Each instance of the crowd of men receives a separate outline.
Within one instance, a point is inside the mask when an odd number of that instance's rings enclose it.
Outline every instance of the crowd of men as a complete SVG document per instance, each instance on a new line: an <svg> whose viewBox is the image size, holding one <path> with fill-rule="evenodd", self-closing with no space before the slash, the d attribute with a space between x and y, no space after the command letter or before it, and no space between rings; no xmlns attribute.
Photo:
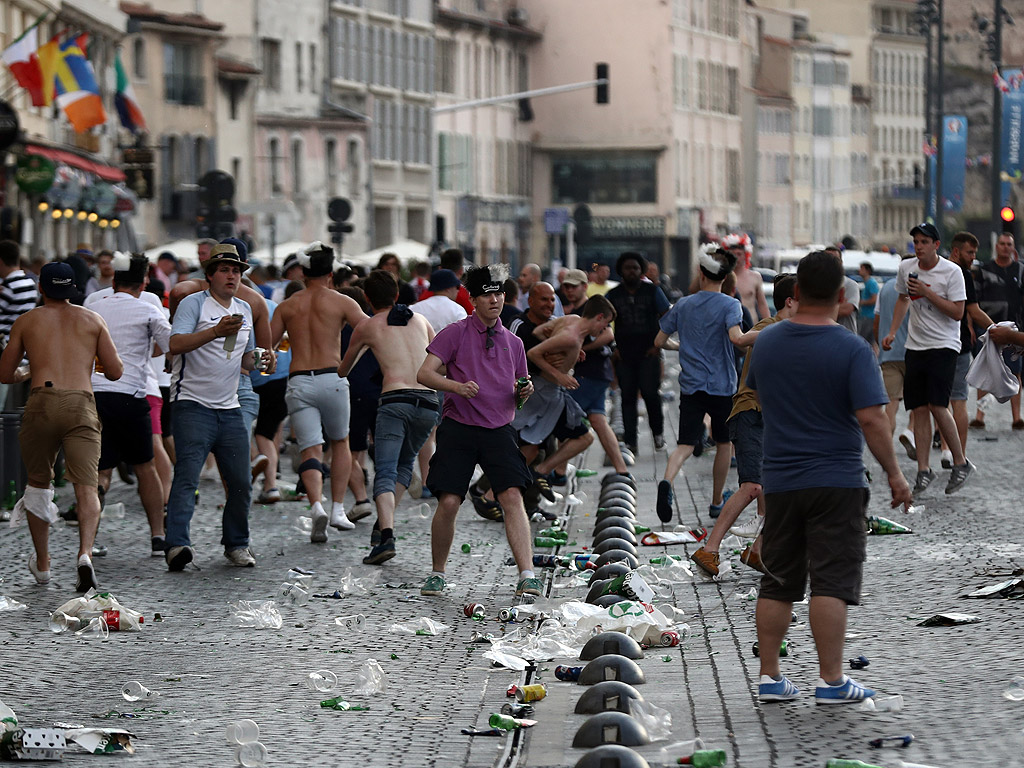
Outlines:
<svg viewBox="0 0 1024 768"><path fill-rule="evenodd" d="M28 518L34 549L27 564L39 584L50 581L48 526L59 518L51 487L59 453L75 493L75 509L64 518L79 525L78 590L98 585L93 563L100 512L115 467L130 467L150 529L152 553L180 572L196 557L189 529L204 467L212 457L225 492L221 545L231 565L255 566L248 522L254 484L262 477L261 503L282 500L276 481L282 444L293 444L299 487L310 502L314 545L376 512L365 563L378 566L396 556L395 507L413 486L438 500L431 527L432 564L421 593L443 595L457 512L468 493L479 515L503 522L518 572L515 595L538 595L541 585L533 570L529 520L566 480L570 461L598 440L615 472L626 474L639 440L639 401L643 401L654 448L665 450L662 349L677 350L680 364L678 435L658 486L657 515L666 524L675 517L673 481L689 458L713 446L712 532L691 559L712 577L719 573L719 546L729 529L755 540L740 559L763 574L758 610L763 700L788 700L800 693L779 671L777 649L795 601L811 586L811 617L821 665L815 700L821 703L855 701L874 694L842 674L840 661L847 606L858 603L866 501L864 440L889 480L892 506L908 504L936 479L929 455L933 438L942 441L947 494L960 491L976 469L967 457L967 369L985 331L992 344L1020 343L1013 328L988 328L1000 320L1020 321L1024 275L1009 235L1000 236L994 261L971 274L978 243L969 233L958 233L944 259L935 227L925 222L911 230L915 251L881 290L867 263L860 268L863 288L846 276L835 248L812 253L774 282L772 314L745 235L704 246L689 293L671 304L658 271L639 252L624 252L615 263L616 284L607 266L560 271L555 288L532 263L513 281L502 264L465 269L461 251L445 251L435 271L416 266L408 283L392 253L365 277L337 261L332 248L316 241L285 262L282 285L249 278L247 244L235 238L199 242L200 272L189 273L171 256L151 265L142 254L100 253L90 273L86 250L40 268L37 281L21 270L18 244L0 241L0 330L10 336L0 362L0 379L8 385L30 377L20 439L29 484L14 513ZM911 492L895 460L892 440L899 400L910 414L912 427L898 438L919 467ZM612 386L621 400L621 444L605 414ZM370 440L375 450L372 487L363 469ZM739 491L725 490L731 465L738 469ZM759 514L741 525L738 518L753 501ZM1024 428L1017 398L1012 404L1014 429ZM970 425L985 428L981 412Z"/></svg>

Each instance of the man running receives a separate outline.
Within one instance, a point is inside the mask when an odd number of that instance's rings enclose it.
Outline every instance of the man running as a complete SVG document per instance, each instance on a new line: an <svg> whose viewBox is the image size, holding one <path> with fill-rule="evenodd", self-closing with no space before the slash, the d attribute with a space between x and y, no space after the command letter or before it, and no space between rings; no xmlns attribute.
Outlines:
<svg viewBox="0 0 1024 768"><path fill-rule="evenodd" d="M374 313L373 317L355 327L347 352L337 371L339 376L347 376L362 350L368 347L374 353L383 374L383 386L376 417L373 496L377 511L377 520L371 540L372 550L362 561L366 564L381 564L395 556L394 513L397 502L411 483L413 464L421 448L436 424L439 407L436 393L417 383L417 374L426 354L426 347L435 336L430 323L406 305L397 302L399 285L390 272L375 269L365 280L363 288Z"/></svg>
<svg viewBox="0 0 1024 768"><path fill-rule="evenodd" d="M71 266L63 263L49 263L41 268L39 285L45 304L18 317L11 328L10 339L0 358L0 382L15 383L16 370L26 354L31 365L32 387L24 412L19 438L21 457L27 470L28 486L15 508L15 519L26 512L35 552L27 565L39 585L50 582L49 525L57 520L57 508L53 501L53 465L61 447L65 455L65 475L74 484L79 524L79 544L76 591L83 592L98 586L90 557L99 521L100 507L97 489L101 434L90 377L94 361L98 361L109 381L119 380L124 369L104 320L93 312L71 304L69 300L79 296Z"/></svg>
<svg viewBox="0 0 1024 768"><path fill-rule="evenodd" d="M318 241L306 247L298 256L307 288L297 292L277 306L272 323L272 339L275 346L287 331L292 355L286 399L292 427L297 439L302 461L298 470L312 506L312 522L311 543L326 543L328 524L340 530L353 530L354 524L345 513L344 502L351 465L351 454L348 443L350 402L348 381L338 374L341 358L341 330L346 323L355 327L368 318L354 300L333 290L334 250ZM323 447L325 435L331 444L331 484L332 508L330 515L324 510L321 502L324 476ZM352 516L356 519L365 516L366 512Z"/></svg>

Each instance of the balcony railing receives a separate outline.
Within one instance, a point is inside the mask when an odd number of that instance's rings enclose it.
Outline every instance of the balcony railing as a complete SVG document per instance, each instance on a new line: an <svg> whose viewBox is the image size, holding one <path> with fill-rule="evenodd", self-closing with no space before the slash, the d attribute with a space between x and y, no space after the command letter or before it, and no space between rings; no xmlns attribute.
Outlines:
<svg viewBox="0 0 1024 768"><path fill-rule="evenodd" d="M167 103L191 106L200 106L204 105L205 87L205 81L203 77L198 75L164 74L165 99Z"/></svg>

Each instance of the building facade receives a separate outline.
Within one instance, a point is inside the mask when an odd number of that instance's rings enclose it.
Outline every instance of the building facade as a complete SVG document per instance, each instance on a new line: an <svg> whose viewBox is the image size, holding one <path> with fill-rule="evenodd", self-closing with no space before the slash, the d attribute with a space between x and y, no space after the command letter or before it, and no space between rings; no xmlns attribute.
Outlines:
<svg viewBox="0 0 1024 768"><path fill-rule="evenodd" d="M531 186L532 158L530 139L533 103L513 100L436 114L436 144L435 148L437 240L449 246L458 246L471 261L510 263L514 271L533 258L530 254ZM531 28L527 12L508 0L489 1L441 0L435 7L436 41L435 87L437 108L452 108L463 102L503 97L529 89L529 57L540 43L540 35Z"/></svg>

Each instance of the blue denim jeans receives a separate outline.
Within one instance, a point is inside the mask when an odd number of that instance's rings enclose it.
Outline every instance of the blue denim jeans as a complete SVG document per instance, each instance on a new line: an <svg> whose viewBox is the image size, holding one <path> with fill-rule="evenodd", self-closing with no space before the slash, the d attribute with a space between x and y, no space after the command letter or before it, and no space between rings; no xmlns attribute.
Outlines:
<svg viewBox="0 0 1024 768"><path fill-rule="evenodd" d="M373 497L395 491L396 482L408 487L411 481L413 466L419 452L436 424L437 411L409 403L384 403L378 407L375 431L375 444Z"/></svg>
<svg viewBox="0 0 1024 768"><path fill-rule="evenodd" d="M173 432L177 457L168 505L168 522L166 539L168 546L190 546L190 524L195 504L195 493L206 456L212 452L228 488L222 523L222 543L226 551L247 547L249 542L248 516L251 499L251 473L249 455L249 437L245 427L241 409L211 409L191 400L179 400L174 403L172 415Z"/></svg>
<svg viewBox="0 0 1024 768"><path fill-rule="evenodd" d="M258 416L260 403L259 395L254 391L250 377L246 374L242 374L238 391L237 393L241 410L244 424L247 434L251 435L253 425Z"/></svg>

